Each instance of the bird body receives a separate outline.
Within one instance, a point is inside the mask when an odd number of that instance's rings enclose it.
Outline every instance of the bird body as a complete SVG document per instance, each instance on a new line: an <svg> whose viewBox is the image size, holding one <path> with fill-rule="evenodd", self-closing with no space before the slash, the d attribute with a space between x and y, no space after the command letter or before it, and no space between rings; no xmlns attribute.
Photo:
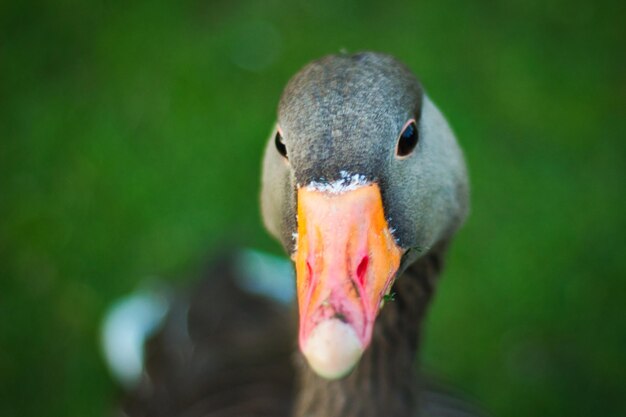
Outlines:
<svg viewBox="0 0 626 417"><path fill-rule="evenodd" d="M423 320L441 270L446 248L468 213L468 182L463 156L448 123L407 68L391 56L374 53L332 55L310 63L290 80L280 100L277 123L267 144L263 161L261 204L263 219L268 231L279 240L295 264L298 320L290 309L277 309L274 305L235 286L231 264L222 259L190 300L186 341L167 340L168 328L182 325L171 321L149 346L154 353L148 361L148 381L127 404L130 416L179 416L292 415L298 417L392 417L426 415L469 415L459 406L435 406L413 363L418 350ZM154 408L151 401L157 397L167 398ZM292 353L296 338L300 349Z"/></svg>

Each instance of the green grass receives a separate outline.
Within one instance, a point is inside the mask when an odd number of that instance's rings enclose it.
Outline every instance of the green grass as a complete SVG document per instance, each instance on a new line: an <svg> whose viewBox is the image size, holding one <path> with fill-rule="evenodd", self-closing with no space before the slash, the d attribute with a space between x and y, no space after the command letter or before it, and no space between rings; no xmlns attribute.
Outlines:
<svg viewBox="0 0 626 417"><path fill-rule="evenodd" d="M626 347L623 300L626 289L624 184L626 180L624 14L621 2L508 1L497 4L446 0L425 3L330 0L319 2L175 2L165 5L143 0L109 5L76 1L0 3L0 416L107 416L114 407L118 392L102 361L98 346L98 327L106 306L150 276L183 281L201 258L224 239L279 252L260 225L257 206L261 149L273 123L277 99L289 76L310 59L341 50L377 50L395 54L417 72L432 97L447 114L465 150L472 179L472 215L453 246L428 326L425 365L467 392L497 416L558 415L625 415Z"/></svg>

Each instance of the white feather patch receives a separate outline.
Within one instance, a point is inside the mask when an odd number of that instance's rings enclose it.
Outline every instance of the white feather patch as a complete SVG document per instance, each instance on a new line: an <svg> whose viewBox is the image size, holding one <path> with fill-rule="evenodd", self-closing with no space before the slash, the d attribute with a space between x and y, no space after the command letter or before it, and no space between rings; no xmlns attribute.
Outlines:
<svg viewBox="0 0 626 417"><path fill-rule="evenodd" d="M352 174L342 170L340 173L341 178L333 182L319 181L313 181L306 187L312 190L334 194L340 194L351 191L366 185L369 183L364 175L356 174Z"/></svg>

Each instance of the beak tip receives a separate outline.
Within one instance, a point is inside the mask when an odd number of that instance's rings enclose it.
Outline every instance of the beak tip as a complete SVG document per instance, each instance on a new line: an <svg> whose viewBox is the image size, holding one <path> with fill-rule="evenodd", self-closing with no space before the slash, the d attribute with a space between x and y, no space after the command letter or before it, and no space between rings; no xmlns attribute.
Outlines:
<svg viewBox="0 0 626 417"><path fill-rule="evenodd" d="M352 326L336 319L330 319L322 322L314 328L302 347L302 351L312 369L320 376L329 379L338 379L347 375L359 360L364 350L363 346Z"/></svg>

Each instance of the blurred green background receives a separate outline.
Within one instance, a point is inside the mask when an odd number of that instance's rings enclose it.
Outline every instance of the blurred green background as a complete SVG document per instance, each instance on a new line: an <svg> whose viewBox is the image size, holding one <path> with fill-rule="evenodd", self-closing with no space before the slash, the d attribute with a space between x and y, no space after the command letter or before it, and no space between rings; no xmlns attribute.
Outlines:
<svg viewBox="0 0 626 417"><path fill-rule="evenodd" d="M472 217L455 242L429 320L424 365L469 394L497 416L626 415L625 225L626 135L625 16L623 2L522 1L478 2L448 0L417 2L339 0L278 2L182 1L89 2L85 1L0 2L0 416L107 416L114 408L118 391L103 362L98 343L99 324L108 305L151 276L178 282L224 239L280 253L260 225L257 203L261 149L273 123L278 96L290 75L311 59L341 50L377 50L397 55L420 76L429 93L448 116L466 152L473 184Z"/></svg>

